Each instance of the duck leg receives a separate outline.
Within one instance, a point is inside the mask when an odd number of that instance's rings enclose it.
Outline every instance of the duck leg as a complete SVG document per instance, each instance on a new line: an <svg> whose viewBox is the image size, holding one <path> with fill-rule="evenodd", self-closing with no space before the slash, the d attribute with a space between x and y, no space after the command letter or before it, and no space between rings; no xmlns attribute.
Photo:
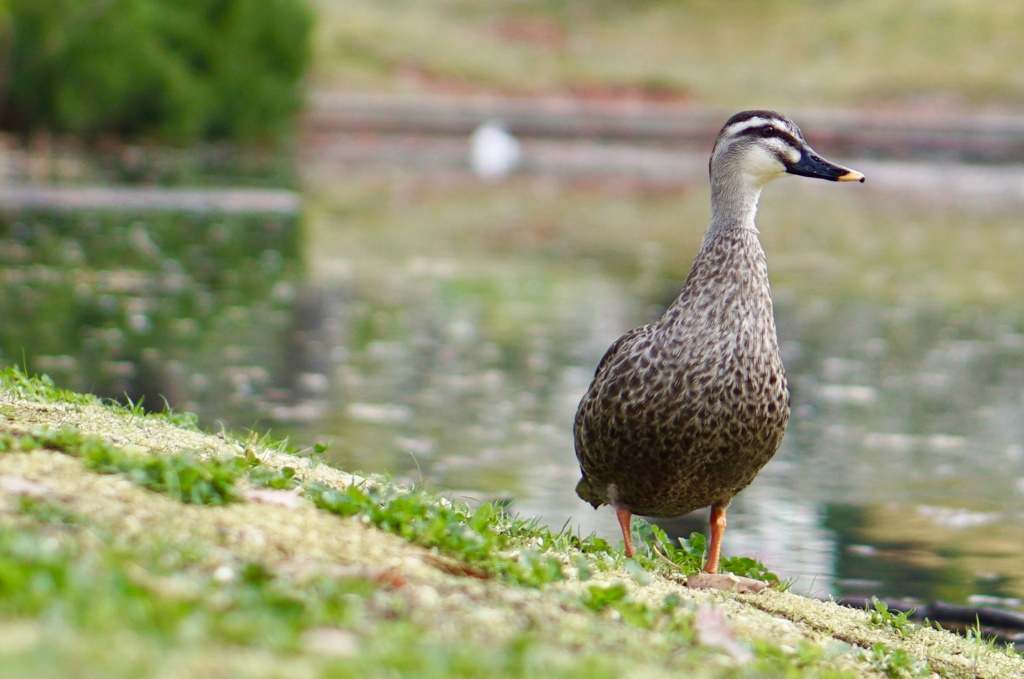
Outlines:
<svg viewBox="0 0 1024 679"><path fill-rule="evenodd" d="M746 577L737 576L731 573L718 574L721 545L726 525L726 510L729 502L712 504L710 520L711 540L708 550L708 556L703 573L688 576L687 585L694 589L710 589L729 592L750 593L757 593L771 586L769 583Z"/></svg>
<svg viewBox="0 0 1024 679"><path fill-rule="evenodd" d="M617 518L622 530L626 557L632 557L636 554L631 535L631 523L632 511L623 507L616 507L615 509Z"/></svg>
<svg viewBox="0 0 1024 679"><path fill-rule="evenodd" d="M710 530L711 536L707 560L705 565L704 572L713 574L718 572L719 565L721 546L722 541L727 524L726 519L726 510L728 503L723 504L717 503L712 506L710 516Z"/></svg>

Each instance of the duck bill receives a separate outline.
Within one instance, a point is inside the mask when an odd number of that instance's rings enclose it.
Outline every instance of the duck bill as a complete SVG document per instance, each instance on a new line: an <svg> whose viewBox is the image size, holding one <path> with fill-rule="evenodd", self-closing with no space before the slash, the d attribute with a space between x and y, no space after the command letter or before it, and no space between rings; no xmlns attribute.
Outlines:
<svg viewBox="0 0 1024 679"><path fill-rule="evenodd" d="M829 162L809 149L805 149L796 163L787 166L786 171L791 174L834 181L854 181L865 182L865 176L860 172Z"/></svg>

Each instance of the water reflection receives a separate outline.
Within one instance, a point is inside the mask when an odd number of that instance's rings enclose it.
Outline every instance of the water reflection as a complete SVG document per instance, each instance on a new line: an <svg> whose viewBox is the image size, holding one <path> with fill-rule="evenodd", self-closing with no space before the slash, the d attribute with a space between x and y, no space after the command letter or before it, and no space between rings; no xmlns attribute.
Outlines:
<svg viewBox="0 0 1024 679"><path fill-rule="evenodd" d="M165 403L177 410L199 412L208 426L221 419L234 426L251 425L277 401L326 396L328 368L324 359L323 318L322 301L306 292L300 283L298 220L294 217L193 215L157 213L129 215L114 213L50 214L43 212L2 216L0 224L0 363L22 365L31 372L47 372L60 386L161 410Z"/></svg>
<svg viewBox="0 0 1024 679"><path fill-rule="evenodd" d="M951 316L935 310L851 303L796 305L782 295L776 310L793 391L794 413L790 432L777 457L732 505L727 552L757 555L785 576L797 579L796 590L819 595L871 594L962 601L973 594L1017 598L1024 594L1024 463L1020 414L1024 408L1024 319L1015 313L974 310ZM594 512L572 493L579 472L572 452L571 423L577 403L604 348L621 330L642 321L635 310L650 307L604 278L582 270L570 276L574 289L484 292L460 289L458 281L412 276L383 296L407 302L389 309L363 301L350 304L349 320L360 336L342 374L340 416L296 435L333 437L332 452L345 467L392 472L401 478L453 489L455 495L513 497L516 511L540 515L555 528L567 524L617 540L614 518L606 511ZM526 296L544 307L543 319L508 334L482 316L513 317ZM705 516L663 522L676 535L705 528Z"/></svg>

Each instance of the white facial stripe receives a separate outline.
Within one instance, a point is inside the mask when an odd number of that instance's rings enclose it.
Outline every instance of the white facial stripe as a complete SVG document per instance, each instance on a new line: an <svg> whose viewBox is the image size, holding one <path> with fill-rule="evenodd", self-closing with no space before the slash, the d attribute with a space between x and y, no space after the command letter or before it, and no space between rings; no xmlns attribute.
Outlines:
<svg viewBox="0 0 1024 679"><path fill-rule="evenodd" d="M722 136L725 137L733 137L738 135L747 130L760 127L767 125L771 125L781 129L786 129L782 126L780 126L777 120L760 117L754 117L734 124L728 128Z"/></svg>

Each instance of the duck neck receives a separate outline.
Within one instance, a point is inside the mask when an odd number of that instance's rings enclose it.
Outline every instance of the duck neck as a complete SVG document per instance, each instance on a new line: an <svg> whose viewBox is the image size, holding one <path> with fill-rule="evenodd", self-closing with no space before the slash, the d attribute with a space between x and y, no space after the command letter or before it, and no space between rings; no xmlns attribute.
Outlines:
<svg viewBox="0 0 1024 679"><path fill-rule="evenodd" d="M759 183L755 184L742 175L715 172L711 178L711 193L712 213L708 231L709 235L715 232L737 230L750 230L757 234L755 222L758 201L763 184Z"/></svg>

